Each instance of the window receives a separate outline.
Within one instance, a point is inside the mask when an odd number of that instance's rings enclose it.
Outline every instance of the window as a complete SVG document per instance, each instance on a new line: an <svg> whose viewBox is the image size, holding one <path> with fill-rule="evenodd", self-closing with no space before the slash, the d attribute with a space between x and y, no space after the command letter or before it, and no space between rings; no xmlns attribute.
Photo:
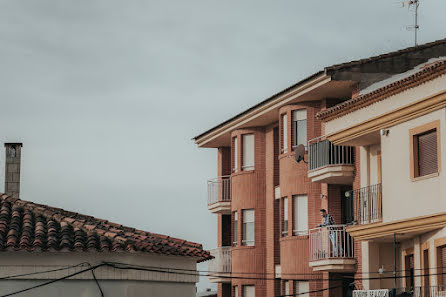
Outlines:
<svg viewBox="0 0 446 297"><path fill-rule="evenodd" d="M309 282L307 281L294 281L294 294L295 296L304 297L308 297L311 295L307 292L311 291L309 289ZM305 293L307 294L302 294Z"/></svg>
<svg viewBox="0 0 446 297"><path fill-rule="evenodd" d="M255 297L255 286L253 285L244 285L242 286L243 290L243 296L241 297Z"/></svg>
<svg viewBox="0 0 446 297"><path fill-rule="evenodd" d="M307 235L308 231L308 199L306 195L294 195L293 198L293 235Z"/></svg>
<svg viewBox="0 0 446 297"><path fill-rule="evenodd" d="M245 134L247 135L242 135L242 154L243 152L242 161L242 170L246 171L250 170L254 170L254 134Z"/></svg>
<svg viewBox="0 0 446 297"><path fill-rule="evenodd" d="M253 209L249 209L247 210L243 210L242 215L243 224L242 245L249 246L253 246L254 244L254 231L255 233L254 224L254 211Z"/></svg>
<svg viewBox="0 0 446 297"><path fill-rule="evenodd" d="M283 208L282 206L283 211L282 215L283 219L282 226L282 236L287 236L288 234L288 198L283 198Z"/></svg>
<svg viewBox="0 0 446 297"><path fill-rule="evenodd" d="M290 294L290 290L289 281L282 281L282 292L284 296L289 296Z"/></svg>
<svg viewBox="0 0 446 297"><path fill-rule="evenodd" d="M286 153L288 149L288 133L287 118L287 114L283 114L282 117L282 153Z"/></svg>
<svg viewBox="0 0 446 297"><path fill-rule="evenodd" d="M234 297L238 297L239 296L238 291L238 286L234 286L233 289L233 295Z"/></svg>
<svg viewBox="0 0 446 297"><path fill-rule="evenodd" d="M237 245L238 235L238 216L236 211L234 212L233 213L234 222L233 239L233 245L235 246Z"/></svg>
<svg viewBox="0 0 446 297"><path fill-rule="evenodd" d="M292 113L293 123L292 121L293 137L293 148L297 147L298 145L302 144L307 147L307 114L306 109L301 109L299 110L294 110Z"/></svg>
<svg viewBox="0 0 446 297"><path fill-rule="evenodd" d="M233 140L233 149L234 147L233 154L233 172L237 172L238 166L238 161L237 163L238 155L238 150L237 137L234 137Z"/></svg>
<svg viewBox="0 0 446 297"><path fill-rule="evenodd" d="M438 120L420 127L415 128L410 130L410 141L411 157L410 161L411 169L411 178L413 179L438 173L440 170L440 157L438 153L440 150L440 134L439 129L440 125L440 121Z"/></svg>

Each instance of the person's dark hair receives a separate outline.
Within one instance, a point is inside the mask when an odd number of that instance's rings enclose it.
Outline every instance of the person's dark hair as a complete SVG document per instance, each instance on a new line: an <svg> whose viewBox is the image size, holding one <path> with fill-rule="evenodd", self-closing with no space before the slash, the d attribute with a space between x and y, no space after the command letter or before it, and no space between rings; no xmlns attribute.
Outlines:
<svg viewBox="0 0 446 297"><path fill-rule="evenodd" d="M326 213L327 211L324 209L320 209L320 212Z"/></svg>

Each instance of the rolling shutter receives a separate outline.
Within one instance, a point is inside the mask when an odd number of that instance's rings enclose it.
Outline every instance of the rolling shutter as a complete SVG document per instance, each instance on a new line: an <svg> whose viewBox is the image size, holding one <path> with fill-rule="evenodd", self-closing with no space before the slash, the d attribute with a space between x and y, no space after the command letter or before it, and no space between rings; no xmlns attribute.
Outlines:
<svg viewBox="0 0 446 297"><path fill-rule="evenodd" d="M434 173L438 172L437 147L437 130L432 130L417 136L418 144L418 176L423 176Z"/></svg>

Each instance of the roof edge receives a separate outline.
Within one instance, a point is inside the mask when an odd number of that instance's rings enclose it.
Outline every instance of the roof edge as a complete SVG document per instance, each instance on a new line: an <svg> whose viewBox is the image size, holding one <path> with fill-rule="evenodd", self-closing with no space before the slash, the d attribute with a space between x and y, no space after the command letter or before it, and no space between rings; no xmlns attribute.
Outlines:
<svg viewBox="0 0 446 297"><path fill-rule="evenodd" d="M384 86L373 91L348 100L337 105L320 112L316 116L317 119L325 122L335 119L359 109L365 107L411 88L418 86L425 82L436 78L446 73L446 60L441 60L409 76Z"/></svg>

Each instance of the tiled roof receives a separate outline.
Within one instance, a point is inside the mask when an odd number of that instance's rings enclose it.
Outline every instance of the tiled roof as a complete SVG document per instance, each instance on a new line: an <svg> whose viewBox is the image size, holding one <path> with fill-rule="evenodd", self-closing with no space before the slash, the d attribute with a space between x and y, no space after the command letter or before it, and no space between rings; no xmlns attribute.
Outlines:
<svg viewBox="0 0 446 297"><path fill-rule="evenodd" d="M338 70L363 64L374 62L380 60L397 56L426 49L436 46L446 44L446 38L427 43L411 47L410 47L395 51L379 55L358 60L337 64L324 68L326 73L332 71Z"/></svg>
<svg viewBox="0 0 446 297"><path fill-rule="evenodd" d="M440 61L426 65L423 69L409 76L384 86L373 91L348 100L318 113L316 117L320 120L328 121L346 114L358 109L365 107L374 103L385 99L391 96L402 92L410 88L412 88L442 75L446 73L446 60L440 60Z"/></svg>
<svg viewBox="0 0 446 297"><path fill-rule="evenodd" d="M17 251L21 250L28 251L86 251L137 252L144 252L157 254L196 257L200 262L212 258L209 252L204 250L201 244L195 243L158 234L151 233L124 226L104 220L44 205L34 203L10 197L5 194L0 194L0 251Z"/></svg>

